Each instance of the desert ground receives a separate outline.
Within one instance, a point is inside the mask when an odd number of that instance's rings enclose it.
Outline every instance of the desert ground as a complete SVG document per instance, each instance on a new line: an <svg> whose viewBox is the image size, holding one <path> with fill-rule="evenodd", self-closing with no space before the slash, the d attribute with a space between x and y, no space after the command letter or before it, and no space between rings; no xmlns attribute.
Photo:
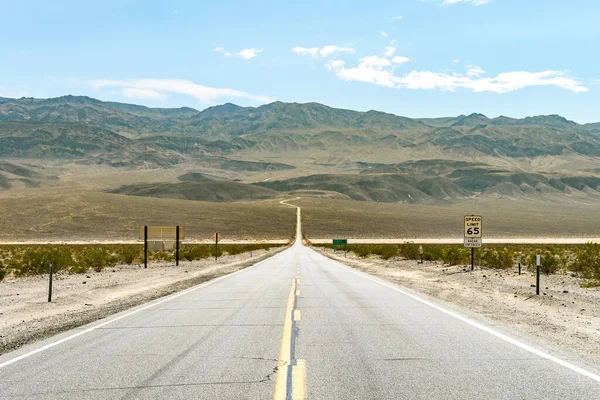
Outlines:
<svg viewBox="0 0 600 400"><path fill-rule="evenodd" d="M225 241L288 240L294 233L294 210L279 203L285 198L293 199L295 194L275 199L221 203L131 196L101 192L80 186L69 187L24 189L0 191L0 212L2 216L0 238L3 243L72 241L129 242L137 240L139 225L180 225L186 227L186 238L193 242L208 241L214 232L220 232ZM480 214L484 216L484 235L488 238L598 238L600 234L596 221L600 218L600 210L597 206L583 203L559 204L497 199L483 201L475 199L463 203L447 205L419 205L369 202L309 197L302 197L292 203L303 207L304 234L307 238L322 239L341 237L360 239L376 239L461 238L463 214Z"/></svg>

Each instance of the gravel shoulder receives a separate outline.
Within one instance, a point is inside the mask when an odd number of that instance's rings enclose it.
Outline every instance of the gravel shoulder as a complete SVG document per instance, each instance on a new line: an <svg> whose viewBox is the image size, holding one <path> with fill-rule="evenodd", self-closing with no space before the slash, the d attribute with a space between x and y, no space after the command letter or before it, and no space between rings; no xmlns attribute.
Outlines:
<svg viewBox="0 0 600 400"><path fill-rule="evenodd" d="M47 303L48 291L48 275L14 279L6 279L0 283L0 355L32 342L45 338L60 332L80 326L150 301L245 268L284 250L286 246L274 249L253 251L251 258L249 253L220 257L218 261L207 259L188 262L183 260L178 267L171 263L149 263L147 270L141 265L120 265L98 272L90 271L85 274L55 274L53 282L53 294L52 303Z"/></svg>
<svg viewBox="0 0 600 400"><path fill-rule="evenodd" d="M520 277L516 270L507 270L489 269L476 267L475 271L470 271L470 266L448 266L438 262L425 262L419 265L416 261L397 258L382 261L378 256L362 259L349 252L346 259L341 251L336 254L331 249L313 248L318 252L352 267L471 311L553 344L572 350L585 357L600 361L600 288L581 288L579 279L571 275L541 275L541 296L535 296L535 275L525 270Z"/></svg>

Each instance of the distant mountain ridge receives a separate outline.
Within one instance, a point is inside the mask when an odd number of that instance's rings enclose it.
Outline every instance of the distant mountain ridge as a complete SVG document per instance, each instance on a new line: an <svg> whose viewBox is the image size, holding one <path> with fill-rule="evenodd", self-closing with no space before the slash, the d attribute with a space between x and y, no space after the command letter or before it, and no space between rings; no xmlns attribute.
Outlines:
<svg viewBox="0 0 600 400"><path fill-rule="evenodd" d="M229 103L199 111L192 108L151 108L137 105L102 101L88 97L70 95L51 99L22 98L18 99L0 99L0 157L75 159L85 162L137 168L161 168L206 156L222 156L312 150L344 150L348 158L358 162L365 149L371 151L403 149L416 154L414 158L433 151L451 160L475 153L485 157L512 158L568 155L600 157L600 123L581 125L557 115L539 116L516 119L503 116L491 119L479 113L454 117L413 119L373 110L364 112L333 108L317 103L293 103L275 102L257 107L243 107Z"/></svg>
<svg viewBox="0 0 600 400"><path fill-rule="evenodd" d="M65 95L61 97L45 99L29 98L0 98L0 121L21 122L96 122L93 118L96 113L102 115L110 121L131 120L133 116L146 119L146 121L136 121L142 124L173 119L189 122L195 126L202 126L199 121L241 121L245 119L272 122L266 129L282 128L291 129L295 128L304 129L318 126L359 127L375 124L381 127L393 127L399 129L413 128L423 126L466 126L489 125L501 126L520 125L539 125L551 127L563 127L600 125L600 122L582 125L558 115L541 115L518 119L502 116L491 119L479 113L454 117L428 118L410 118L373 110L364 112L334 108L318 103L285 103L279 101L255 107L244 107L229 103L209 107L201 111L189 107L173 108L154 108L133 104L114 102L106 102L86 96ZM285 123L272 119L283 116ZM160 131L161 126L155 126L156 132ZM118 123L126 127L127 123Z"/></svg>
<svg viewBox="0 0 600 400"><path fill-rule="evenodd" d="M51 99L0 99L0 160L0 189L61 185L60 174L79 167L104 170L175 169L183 178L178 182L147 183L134 181L113 191L120 194L215 201L235 201L277 197L287 192L319 190L342 198L369 201L425 203L451 202L481 196L535 199L546 198L600 199L600 123L582 125L558 115L535 116L518 119L504 116L490 118L480 113L438 118L409 118L373 110L365 112L334 108L318 103L292 103L276 102L255 107L243 107L230 103L209 107L201 111L191 108L153 108L70 95ZM53 161L61 169L45 172L48 161Z"/></svg>

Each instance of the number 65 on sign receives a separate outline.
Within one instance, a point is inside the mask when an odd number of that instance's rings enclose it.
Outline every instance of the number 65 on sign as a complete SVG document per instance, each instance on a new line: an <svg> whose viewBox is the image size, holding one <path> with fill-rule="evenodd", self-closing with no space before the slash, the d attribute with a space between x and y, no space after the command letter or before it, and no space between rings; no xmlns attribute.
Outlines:
<svg viewBox="0 0 600 400"><path fill-rule="evenodd" d="M471 215L469 216L464 216L464 238L482 238L482 216Z"/></svg>

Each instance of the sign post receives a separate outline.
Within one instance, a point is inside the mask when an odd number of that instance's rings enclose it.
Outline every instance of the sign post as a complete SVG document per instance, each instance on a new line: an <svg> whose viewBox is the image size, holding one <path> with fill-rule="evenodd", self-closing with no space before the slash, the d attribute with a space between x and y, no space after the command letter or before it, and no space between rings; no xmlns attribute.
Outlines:
<svg viewBox="0 0 600 400"><path fill-rule="evenodd" d="M176 248L176 266L180 265L179 264L179 258L180 240L180 227L178 226L176 226L176 244L175 242Z"/></svg>
<svg viewBox="0 0 600 400"><path fill-rule="evenodd" d="M53 272L53 263L51 260L49 267L49 285L48 302L51 302L52 300L52 290Z"/></svg>
<svg viewBox="0 0 600 400"><path fill-rule="evenodd" d="M218 232L213 235L213 238L215 242L215 262L218 258L218 244L221 238Z"/></svg>
<svg viewBox="0 0 600 400"><path fill-rule="evenodd" d="M517 257L518 267L518 274L521 275L521 256L519 256Z"/></svg>
<svg viewBox="0 0 600 400"><path fill-rule="evenodd" d="M419 247L420 258L420 262L418 263L423 264L423 247L421 244Z"/></svg>
<svg viewBox="0 0 600 400"><path fill-rule="evenodd" d="M144 267L147 268L147 263L148 259L147 254L149 250L170 250L175 252L176 265L179 265L180 242L185 239L185 229L181 226L142 226L139 231L139 240L144 242Z"/></svg>
<svg viewBox="0 0 600 400"><path fill-rule="evenodd" d="M474 270L474 249L482 247L482 216L478 215L471 215L467 216L464 216L464 247L471 248L471 270Z"/></svg>
<svg viewBox="0 0 600 400"><path fill-rule="evenodd" d="M147 268L147 260L148 242L148 226L144 226L144 268Z"/></svg>
<svg viewBox="0 0 600 400"><path fill-rule="evenodd" d="M540 254L537 254L536 257L536 295L539 295L540 291L540 272L541 262L541 258Z"/></svg>

